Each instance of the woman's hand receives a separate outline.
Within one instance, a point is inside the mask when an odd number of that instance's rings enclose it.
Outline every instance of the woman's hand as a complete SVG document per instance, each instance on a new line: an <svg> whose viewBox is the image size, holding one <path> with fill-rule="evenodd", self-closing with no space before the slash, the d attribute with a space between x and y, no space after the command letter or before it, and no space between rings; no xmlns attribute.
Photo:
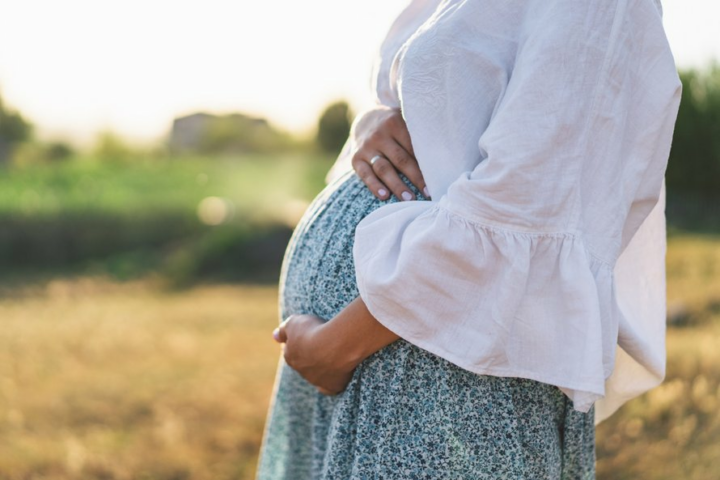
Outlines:
<svg viewBox="0 0 720 480"><path fill-rule="evenodd" d="M399 176L398 171L402 172L426 197L430 197L428 190L414 154L409 132L399 109L380 105L361 114L353 123L350 134L353 154L352 165L358 175L375 195L382 200L389 198L389 190L400 200L412 200L416 198Z"/></svg>
<svg viewBox="0 0 720 480"><path fill-rule="evenodd" d="M283 348L285 361L310 383L316 386L321 393L334 394L342 392L349 382L356 367L364 360L386 346L400 339L398 335L383 326L369 311L362 298L358 296L333 318L326 322L312 314L292 314L272 333L276 341L285 344Z"/></svg>
<svg viewBox="0 0 720 480"><path fill-rule="evenodd" d="M323 334L325 324L321 319L313 315L307 314L300 315L295 314L289 316L273 333L275 340L284 344L283 353L285 362L322 393L328 395L336 394L343 391L352 377L353 372L360 360L350 358L347 351L342 351L337 339Z"/></svg>

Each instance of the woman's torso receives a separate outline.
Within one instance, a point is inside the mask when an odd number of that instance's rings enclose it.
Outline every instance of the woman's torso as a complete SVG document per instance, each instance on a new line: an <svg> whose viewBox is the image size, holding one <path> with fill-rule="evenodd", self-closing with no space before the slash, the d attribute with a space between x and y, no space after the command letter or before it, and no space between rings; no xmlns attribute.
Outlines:
<svg viewBox="0 0 720 480"><path fill-rule="evenodd" d="M355 281L352 256L355 227L364 217L381 206L400 201L393 195L387 200L379 200L352 169L341 175L323 189L310 204L296 228L286 250L280 277L280 314L283 319L294 313L312 313L328 321L347 305L347 298L354 298L359 295ZM399 175L419 201L428 200L403 174ZM309 305L313 312L305 311ZM332 290L336 295L328 295Z"/></svg>
<svg viewBox="0 0 720 480"><path fill-rule="evenodd" d="M412 0L394 21L383 42L373 65L373 91L377 103L395 108L401 108L411 134L415 155L430 190L437 199L446 192L449 185L463 173L476 167L483 159L478 142L506 88L516 53L516 37L522 23L522 0L506 2L491 15L477 14L488 9L486 1L444 0ZM351 152L346 149L337 160L337 168L328 176L329 181L349 169ZM457 82L456 79L465 78L472 74L472 82ZM423 103L415 102L414 98L423 98Z"/></svg>

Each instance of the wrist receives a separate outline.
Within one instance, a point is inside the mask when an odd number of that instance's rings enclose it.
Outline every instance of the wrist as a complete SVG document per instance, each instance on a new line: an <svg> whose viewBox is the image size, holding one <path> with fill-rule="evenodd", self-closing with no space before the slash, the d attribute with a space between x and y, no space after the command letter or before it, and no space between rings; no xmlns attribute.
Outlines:
<svg viewBox="0 0 720 480"><path fill-rule="evenodd" d="M350 334L348 330L342 327L341 322L331 319L319 327L318 335L320 348L325 349L334 365L344 371L350 372L360 363L372 353L365 350L362 342L358 341L358 337Z"/></svg>
<svg viewBox="0 0 720 480"><path fill-rule="evenodd" d="M355 368L358 364L379 350L399 339L400 337L380 323L369 311L362 298L359 296L334 317L319 327L318 348L324 349L332 362L340 368L350 371Z"/></svg>

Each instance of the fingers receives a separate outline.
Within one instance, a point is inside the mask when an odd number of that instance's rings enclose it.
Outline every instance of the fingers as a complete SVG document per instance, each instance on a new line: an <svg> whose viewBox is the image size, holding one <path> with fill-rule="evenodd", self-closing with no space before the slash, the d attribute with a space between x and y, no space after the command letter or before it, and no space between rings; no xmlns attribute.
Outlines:
<svg viewBox="0 0 720 480"><path fill-rule="evenodd" d="M430 196L426 193L426 184L416 159L402 146L398 143L393 143L385 152L387 157L396 169L403 173L410 181L414 185L427 196Z"/></svg>
<svg viewBox="0 0 720 480"><path fill-rule="evenodd" d="M287 336L284 329L283 329L279 327L273 331L273 337L276 342L281 343L285 343L287 340Z"/></svg>
<svg viewBox="0 0 720 480"><path fill-rule="evenodd" d="M379 180L368 161L361 159L357 156L357 160L353 159L353 166L357 174L378 199L383 200L387 199L389 196L389 191L386 185Z"/></svg>
<svg viewBox="0 0 720 480"><path fill-rule="evenodd" d="M391 161L411 182L414 185L428 197L430 196L416 158L409 131L401 112L399 110L388 120L390 128L390 134L398 146L394 157L392 152L387 152Z"/></svg>
<svg viewBox="0 0 720 480"><path fill-rule="evenodd" d="M352 161L353 167L358 175L373 193L376 197L382 200L388 199L391 191L398 199L406 201L416 199L412 192L399 176L398 171L387 157L378 151L371 151L369 152L359 152L354 156ZM416 179L419 173L419 168L415 165L416 172L414 174L412 164L409 168L405 166L404 167ZM408 162L415 162L405 153L405 158L398 163L405 164ZM371 166L370 162L377 155L381 156L376 159ZM422 179L422 175L420 174L420 185L424 186ZM395 150L395 157L397 158L399 150ZM407 179L412 179L409 175Z"/></svg>
<svg viewBox="0 0 720 480"><path fill-rule="evenodd" d="M405 121L400 113L392 117L393 126L392 135L396 141L400 144L400 146L414 158L415 154L412 144L410 135Z"/></svg>
<svg viewBox="0 0 720 480"><path fill-rule="evenodd" d="M279 325L273 332L273 337L276 342L281 343L285 343L287 340L287 335L286 328L287 324L290 320L291 316L290 316Z"/></svg>
<svg viewBox="0 0 720 480"><path fill-rule="evenodd" d="M374 173L393 193L398 199L408 201L416 198L400 177L397 170L394 165L388 158L383 155L374 162L371 167ZM397 150L394 149L393 155L398 159ZM407 155L401 162L408 162Z"/></svg>
<svg viewBox="0 0 720 480"><path fill-rule="evenodd" d="M425 181L415 156L410 134L400 109L381 106L364 113L353 125L351 133L355 150L351 163L356 172L377 198L385 201L391 192L400 200L414 200L415 196L400 175L405 176L408 182L424 193L426 197L430 197ZM378 161L370 162L377 155L382 156Z"/></svg>

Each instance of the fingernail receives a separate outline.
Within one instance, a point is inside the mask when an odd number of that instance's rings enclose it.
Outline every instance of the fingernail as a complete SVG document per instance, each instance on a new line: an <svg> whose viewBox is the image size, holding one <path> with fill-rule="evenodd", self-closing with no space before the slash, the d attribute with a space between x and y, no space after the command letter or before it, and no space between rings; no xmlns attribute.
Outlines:
<svg viewBox="0 0 720 480"><path fill-rule="evenodd" d="M381 196L385 196L387 193L387 191L386 190L381 188L381 189L378 190L378 194Z"/></svg>
<svg viewBox="0 0 720 480"><path fill-rule="evenodd" d="M407 201L412 199L412 195L407 191L403 191L401 195L403 199Z"/></svg>
<svg viewBox="0 0 720 480"><path fill-rule="evenodd" d="M279 333L279 329L277 327L273 332L272 334L274 339L277 341L280 341Z"/></svg>
<svg viewBox="0 0 720 480"><path fill-rule="evenodd" d="M430 196L427 186L426 185L423 189L424 195L429 198Z"/></svg>

